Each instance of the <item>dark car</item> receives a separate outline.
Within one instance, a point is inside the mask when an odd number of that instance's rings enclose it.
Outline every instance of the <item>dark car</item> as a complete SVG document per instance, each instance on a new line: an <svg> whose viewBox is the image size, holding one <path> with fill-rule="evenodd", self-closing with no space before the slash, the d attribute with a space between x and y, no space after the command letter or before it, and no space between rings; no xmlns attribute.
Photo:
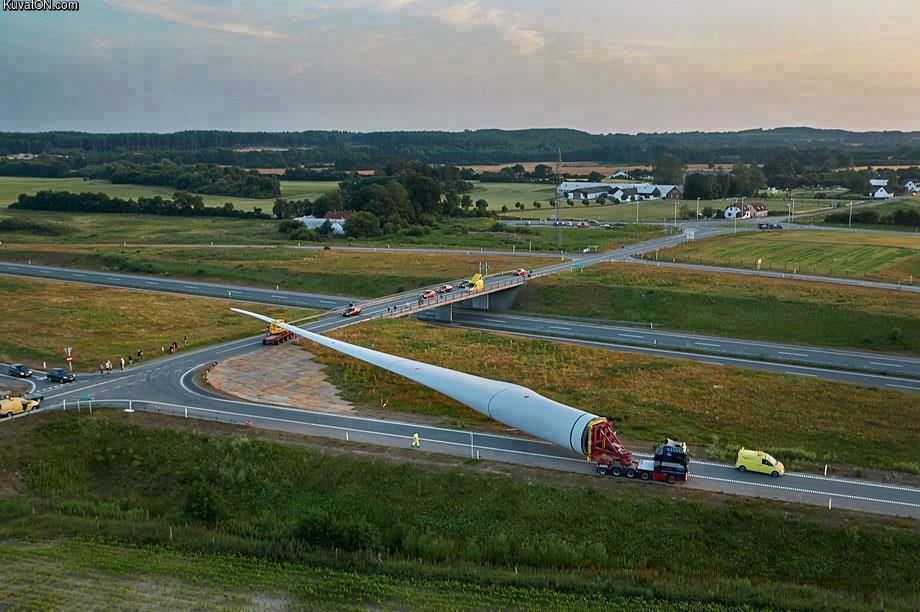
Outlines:
<svg viewBox="0 0 920 612"><path fill-rule="evenodd" d="M24 399L37 402L39 405L43 401L44 395L38 392L32 392L30 393L26 393L23 397Z"/></svg>
<svg viewBox="0 0 920 612"><path fill-rule="evenodd" d="M47 371L46 380L64 383L69 382L73 382L75 379L75 375L62 368L53 368Z"/></svg>
<svg viewBox="0 0 920 612"><path fill-rule="evenodd" d="M456 286L460 289L462 289L471 288L475 286L474 283L473 283L468 280L463 280Z"/></svg>
<svg viewBox="0 0 920 612"><path fill-rule="evenodd" d="M766 230L770 229L770 224L766 223L758 223L757 227L758 227L759 230Z"/></svg>
<svg viewBox="0 0 920 612"><path fill-rule="evenodd" d="M8 375L23 378L32 376L33 372L30 368L22 364L13 364L8 367Z"/></svg>
<svg viewBox="0 0 920 612"><path fill-rule="evenodd" d="M769 229L774 230L782 230L783 228L784 227L780 224L770 224L769 227Z"/></svg>

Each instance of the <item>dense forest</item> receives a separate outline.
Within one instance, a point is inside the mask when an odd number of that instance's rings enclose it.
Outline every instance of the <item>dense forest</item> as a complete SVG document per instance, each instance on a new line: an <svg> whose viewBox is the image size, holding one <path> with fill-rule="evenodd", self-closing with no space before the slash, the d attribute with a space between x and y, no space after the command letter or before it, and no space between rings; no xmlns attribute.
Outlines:
<svg viewBox="0 0 920 612"><path fill-rule="evenodd" d="M113 183L169 186L180 190L206 194L258 198L277 197L280 193L280 184L277 176L260 174L256 171L233 167L224 167L212 164L179 165L167 160L145 164L119 162L85 167L79 171L79 175L87 178L108 180Z"/></svg>
<svg viewBox="0 0 920 612"><path fill-rule="evenodd" d="M0 133L0 154L29 153L54 153L90 157L93 163L123 159L145 162L167 158L179 163L212 163L250 167L286 168L319 163L334 164L337 171L372 167L390 157L421 160L429 163L482 164L554 160L560 153L565 161L599 161L624 164L649 164L668 151L689 163L766 163L780 150L796 151L808 165L819 165L832 155L841 166L887 163L920 163L920 132L854 132L797 127L717 133L593 134L571 129L479 130L456 132L380 132L364 133L333 131L265 132L188 131L165 134L147 133L95 134L78 132Z"/></svg>

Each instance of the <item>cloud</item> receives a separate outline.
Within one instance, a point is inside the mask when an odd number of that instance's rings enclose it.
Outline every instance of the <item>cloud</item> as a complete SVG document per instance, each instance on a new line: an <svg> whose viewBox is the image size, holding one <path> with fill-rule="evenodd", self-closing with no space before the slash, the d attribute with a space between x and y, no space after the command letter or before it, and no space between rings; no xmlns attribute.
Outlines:
<svg viewBox="0 0 920 612"><path fill-rule="evenodd" d="M238 11L225 7L204 5L191 2L179 3L172 0L107 0L113 6L160 18L166 21L194 27L220 31L227 33L262 39L284 39L284 35L264 27L247 23L242 18ZM234 18L228 21L228 17Z"/></svg>
<svg viewBox="0 0 920 612"><path fill-rule="evenodd" d="M544 33L526 24L527 18L520 14L502 9L482 7L479 0L465 0L430 12L431 17L464 33L483 26L497 31L503 40L514 46L521 55L531 55L540 51L546 46Z"/></svg>

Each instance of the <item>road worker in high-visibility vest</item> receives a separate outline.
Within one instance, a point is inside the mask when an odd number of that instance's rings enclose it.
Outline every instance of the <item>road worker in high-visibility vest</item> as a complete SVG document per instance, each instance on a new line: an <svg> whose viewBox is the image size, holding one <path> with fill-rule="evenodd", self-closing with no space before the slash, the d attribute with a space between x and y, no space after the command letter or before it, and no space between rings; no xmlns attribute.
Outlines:
<svg viewBox="0 0 920 612"><path fill-rule="evenodd" d="M411 446L414 447L420 447L420 437L418 433L417 432L413 434L412 438L412 442Z"/></svg>

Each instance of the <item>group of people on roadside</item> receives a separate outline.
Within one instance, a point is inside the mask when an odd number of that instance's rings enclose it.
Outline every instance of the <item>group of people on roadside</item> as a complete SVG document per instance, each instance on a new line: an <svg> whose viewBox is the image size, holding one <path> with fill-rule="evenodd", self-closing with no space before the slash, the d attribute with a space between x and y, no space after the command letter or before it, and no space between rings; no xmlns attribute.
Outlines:
<svg viewBox="0 0 920 612"><path fill-rule="evenodd" d="M126 361L125 357L119 357L118 362L120 370L124 370L127 367L133 366L135 362L140 363L144 358L144 351L139 347L134 355L129 354ZM114 367L110 359L99 366L100 374L102 376L113 373ZM169 344L169 353L174 355L178 350L178 343L174 341ZM161 345L161 352L166 352L166 347ZM188 344L187 334L184 338L184 344Z"/></svg>

